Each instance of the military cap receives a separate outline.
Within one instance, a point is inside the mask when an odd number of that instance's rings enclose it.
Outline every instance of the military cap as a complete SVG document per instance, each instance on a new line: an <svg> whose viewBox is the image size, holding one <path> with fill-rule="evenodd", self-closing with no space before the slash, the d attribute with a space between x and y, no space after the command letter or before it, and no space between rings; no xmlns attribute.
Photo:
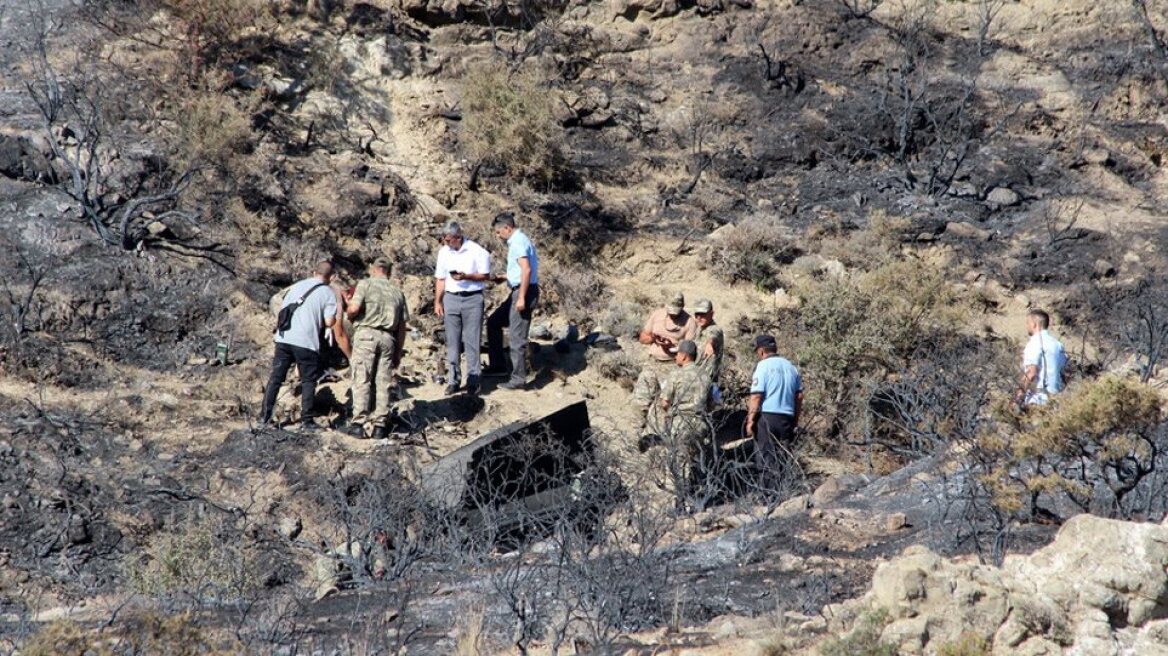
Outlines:
<svg viewBox="0 0 1168 656"><path fill-rule="evenodd" d="M706 299L701 299L696 302L694 308L694 312L700 314L705 314L713 311L713 306L710 300Z"/></svg>
<svg viewBox="0 0 1168 656"><path fill-rule="evenodd" d="M676 292L665 306L669 315L674 315L679 314L684 309L685 303L684 293Z"/></svg>

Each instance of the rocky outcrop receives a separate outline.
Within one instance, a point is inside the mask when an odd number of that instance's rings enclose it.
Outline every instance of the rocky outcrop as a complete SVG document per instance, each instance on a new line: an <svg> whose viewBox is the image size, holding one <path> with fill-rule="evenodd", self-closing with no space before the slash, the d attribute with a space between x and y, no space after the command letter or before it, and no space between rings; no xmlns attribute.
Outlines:
<svg viewBox="0 0 1168 656"><path fill-rule="evenodd" d="M880 638L906 654L934 653L946 645L957 644L971 635L985 640L992 654L1168 654L1168 526L1131 523L1081 515L1067 521L1052 544L1032 554L1008 557L1001 568L980 564L973 560L947 560L920 546L908 548L901 557L881 566L875 573L871 590L859 599L827 608L836 630L841 630L863 615L875 613L888 619Z"/></svg>
<svg viewBox="0 0 1168 656"><path fill-rule="evenodd" d="M18 180L33 182L51 182L55 180L55 174L44 152L48 150L47 145L42 149L37 147L33 140L23 137L0 134L0 176Z"/></svg>

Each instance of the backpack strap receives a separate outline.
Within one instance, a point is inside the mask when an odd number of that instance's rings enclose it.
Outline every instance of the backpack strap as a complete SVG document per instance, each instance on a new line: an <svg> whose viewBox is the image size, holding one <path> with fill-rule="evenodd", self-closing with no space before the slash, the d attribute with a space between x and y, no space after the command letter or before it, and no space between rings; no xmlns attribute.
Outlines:
<svg viewBox="0 0 1168 656"><path fill-rule="evenodd" d="M1040 353L1039 364L1041 368L1041 377L1039 390L1044 393L1047 391L1047 363L1045 359L1045 346L1041 330L1038 334L1040 345Z"/></svg>
<svg viewBox="0 0 1168 656"><path fill-rule="evenodd" d="M308 290L297 300L281 308L279 317L283 318L285 309L290 311L288 320L290 326L291 318L313 292L320 287L325 286L325 283L317 283ZM278 320L275 332L279 337L283 337L285 330L281 328L281 322Z"/></svg>
<svg viewBox="0 0 1168 656"><path fill-rule="evenodd" d="M296 301L295 300L295 305L298 307L303 304L310 295L317 289L325 285L325 283L321 282L315 285L308 290Z"/></svg>

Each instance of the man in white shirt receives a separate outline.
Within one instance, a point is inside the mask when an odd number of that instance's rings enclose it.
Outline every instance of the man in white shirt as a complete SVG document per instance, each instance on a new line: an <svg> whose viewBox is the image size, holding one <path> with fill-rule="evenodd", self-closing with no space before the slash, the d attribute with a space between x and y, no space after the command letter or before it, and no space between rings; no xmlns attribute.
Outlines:
<svg viewBox="0 0 1168 656"><path fill-rule="evenodd" d="M435 314L444 319L447 355L447 395L459 392L461 382L460 351L465 353L467 373L466 392L473 395L479 392L481 369L481 341L484 307L483 289L490 279L490 254L476 243L464 237L460 224L450 221L443 229L444 246L439 251L435 272L436 281L434 307Z"/></svg>
<svg viewBox="0 0 1168 656"><path fill-rule="evenodd" d="M1048 332L1050 317L1045 311L1034 309L1027 314L1026 322L1027 332L1030 337L1024 349L1022 366L1023 371L1015 397L1019 404L1032 405L1045 405L1052 396L1064 390L1063 373L1067 360L1063 344Z"/></svg>

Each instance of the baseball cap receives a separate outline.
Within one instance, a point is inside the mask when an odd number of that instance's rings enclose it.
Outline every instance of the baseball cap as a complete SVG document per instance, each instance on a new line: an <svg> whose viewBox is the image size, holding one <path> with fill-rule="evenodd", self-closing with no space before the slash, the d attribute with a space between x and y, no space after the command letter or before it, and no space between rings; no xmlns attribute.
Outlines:
<svg viewBox="0 0 1168 656"><path fill-rule="evenodd" d="M384 270L388 271L392 268L392 263L389 258L383 256L379 256L373 260L372 265L378 267L382 268Z"/></svg>
<svg viewBox="0 0 1168 656"><path fill-rule="evenodd" d="M753 349L764 348L777 348L777 343L775 338L770 335L759 335L754 338L753 343Z"/></svg>
<svg viewBox="0 0 1168 656"><path fill-rule="evenodd" d="M713 306L711 302L707 299L701 299L696 302L694 309L694 312L700 314L705 314L710 312L713 310Z"/></svg>
<svg viewBox="0 0 1168 656"><path fill-rule="evenodd" d="M683 293L679 292L674 294L665 306L669 315L674 315L679 313L684 309L685 301Z"/></svg>
<svg viewBox="0 0 1168 656"><path fill-rule="evenodd" d="M697 354L697 346L695 342L691 340L682 340L677 347L678 352L688 355L695 358Z"/></svg>

